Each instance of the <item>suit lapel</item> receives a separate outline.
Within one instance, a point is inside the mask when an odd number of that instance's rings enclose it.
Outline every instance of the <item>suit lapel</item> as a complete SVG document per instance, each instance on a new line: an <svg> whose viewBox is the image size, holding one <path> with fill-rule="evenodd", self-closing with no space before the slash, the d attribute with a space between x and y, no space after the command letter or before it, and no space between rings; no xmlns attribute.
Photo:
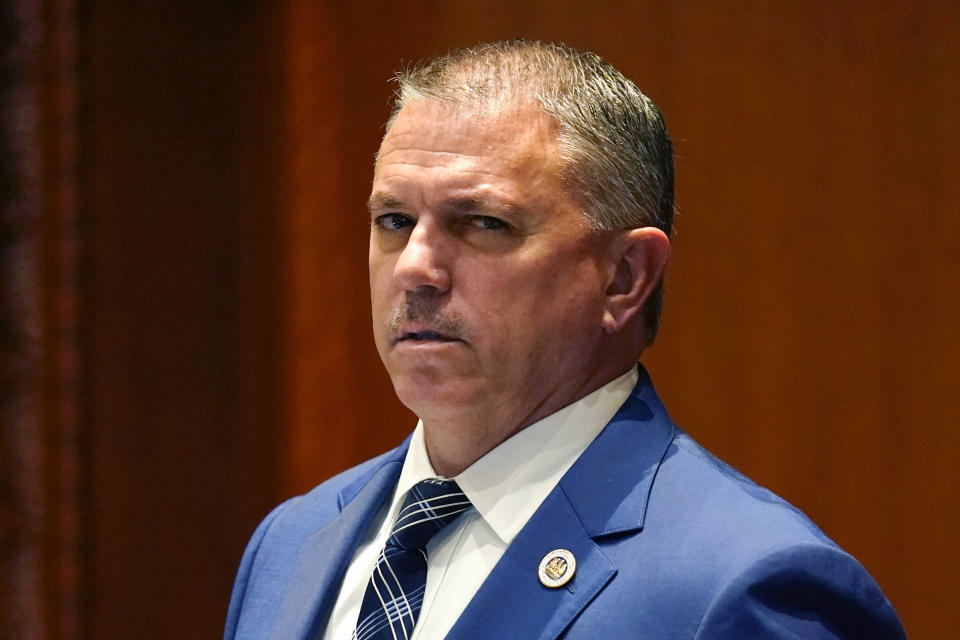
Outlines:
<svg viewBox="0 0 960 640"><path fill-rule="evenodd" d="M379 509L396 485L406 450L405 444L392 453L372 477L367 475L344 489L339 496L340 514L305 540L301 548L297 564L298 570L280 606L271 638L278 640L312 639L318 635L322 623L327 619L345 570L353 556L356 547Z"/></svg>
<svg viewBox="0 0 960 640"><path fill-rule="evenodd" d="M510 546L447 636L448 640L472 640L514 638L556 638L586 604L600 591L613 576L616 570L583 528L569 502L560 490L551 493ZM567 549L575 556L577 564L574 579L564 587L550 589L541 584L538 577L538 567L545 554L557 548Z"/></svg>
<svg viewBox="0 0 960 640"><path fill-rule="evenodd" d="M640 379L632 395L607 426L570 469L513 541L449 634L447 639L530 638L549 640L556 639L615 576L617 569L602 551L602 537L642 531L650 491L658 468L676 432L660 402L644 369L640 367ZM577 562L574 578L562 588L550 589L539 583L538 566L547 553L558 548L570 550Z"/></svg>
<svg viewBox="0 0 960 640"><path fill-rule="evenodd" d="M560 481L559 487L565 492L588 534L595 538L643 529L650 492L657 472L677 431L659 400L645 371L641 368L639 381L635 390L611 421Z"/></svg>

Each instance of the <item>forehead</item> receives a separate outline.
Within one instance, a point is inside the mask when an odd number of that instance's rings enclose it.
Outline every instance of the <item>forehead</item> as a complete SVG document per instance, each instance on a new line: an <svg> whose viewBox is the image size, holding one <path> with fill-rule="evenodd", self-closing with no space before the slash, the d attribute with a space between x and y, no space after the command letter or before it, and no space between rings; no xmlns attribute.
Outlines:
<svg viewBox="0 0 960 640"><path fill-rule="evenodd" d="M460 166L467 170L489 170L493 172L534 173L555 172L559 165L559 153L557 141L558 126L553 119L532 105L501 107L478 107L428 99L418 99L409 103L400 110L383 140L377 158L376 171L391 166L410 164L426 168L440 166Z"/></svg>

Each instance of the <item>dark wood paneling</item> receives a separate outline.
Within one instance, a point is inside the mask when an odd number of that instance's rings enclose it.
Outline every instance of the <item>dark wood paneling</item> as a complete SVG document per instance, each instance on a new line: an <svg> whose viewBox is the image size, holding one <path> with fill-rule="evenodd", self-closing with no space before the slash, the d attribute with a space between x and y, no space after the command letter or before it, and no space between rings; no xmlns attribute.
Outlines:
<svg viewBox="0 0 960 640"><path fill-rule="evenodd" d="M272 180L247 156L269 147L260 136L260 120L277 118L260 90L274 91L272 73L260 47L271 22L250 3L104 3L90 3L85 19L87 52L84 149L89 267L90 510L89 578L91 638L208 638L220 635L231 582L246 537L269 504L272 453L263 436L262 352L268 348L266 308L246 308L264 299L257 269L270 250L251 236L261 227L250 206L263 203L262 180Z"/></svg>
<svg viewBox="0 0 960 640"><path fill-rule="evenodd" d="M379 402L377 398L392 395L369 336L370 317L366 271L367 219L365 204L369 172L355 170L357 154L369 160L376 147L370 144L377 131L355 137L354 112L359 109L352 90L360 70L351 68L345 55L351 48L341 24L336 3L293 2L283 43L288 55L286 68L284 172L276 222L282 250L277 264L282 295L279 362L283 402L278 418L284 429L281 454L283 486L288 492L302 492L333 471L345 468L383 442L399 442L410 422L409 414L399 415L396 401Z"/></svg>
<svg viewBox="0 0 960 640"><path fill-rule="evenodd" d="M76 177L76 53L73 3L52 1L8 3L0 10L4 57L0 91L0 210L0 342L2 349L0 452L0 637L28 640L80 637L84 629L82 608L81 449L83 417L81 390Z"/></svg>

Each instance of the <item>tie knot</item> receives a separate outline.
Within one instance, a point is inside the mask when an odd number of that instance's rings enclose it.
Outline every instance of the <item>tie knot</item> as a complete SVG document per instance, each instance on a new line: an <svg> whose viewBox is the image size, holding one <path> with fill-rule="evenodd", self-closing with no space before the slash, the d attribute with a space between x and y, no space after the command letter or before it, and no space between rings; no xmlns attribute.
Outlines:
<svg viewBox="0 0 960 640"><path fill-rule="evenodd" d="M433 536L470 507L469 501L453 480L427 479L417 484L408 491L388 539L388 545L393 545L409 550L423 548Z"/></svg>

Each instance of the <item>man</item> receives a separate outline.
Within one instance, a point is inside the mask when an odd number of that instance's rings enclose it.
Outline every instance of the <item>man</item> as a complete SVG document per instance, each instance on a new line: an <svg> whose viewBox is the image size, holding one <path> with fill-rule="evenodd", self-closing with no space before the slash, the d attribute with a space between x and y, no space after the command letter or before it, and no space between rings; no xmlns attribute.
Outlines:
<svg viewBox="0 0 960 640"><path fill-rule="evenodd" d="M656 335L673 209L672 149L658 109L632 83L599 57L558 45L512 41L457 51L402 76L397 104L378 154L371 197L370 279L375 342L400 399L421 418L411 437L397 449L337 476L273 511L260 526L245 552L228 614L226 638L571 638L904 638L895 613L869 575L797 510L712 457L671 423L637 357Z"/></svg>

